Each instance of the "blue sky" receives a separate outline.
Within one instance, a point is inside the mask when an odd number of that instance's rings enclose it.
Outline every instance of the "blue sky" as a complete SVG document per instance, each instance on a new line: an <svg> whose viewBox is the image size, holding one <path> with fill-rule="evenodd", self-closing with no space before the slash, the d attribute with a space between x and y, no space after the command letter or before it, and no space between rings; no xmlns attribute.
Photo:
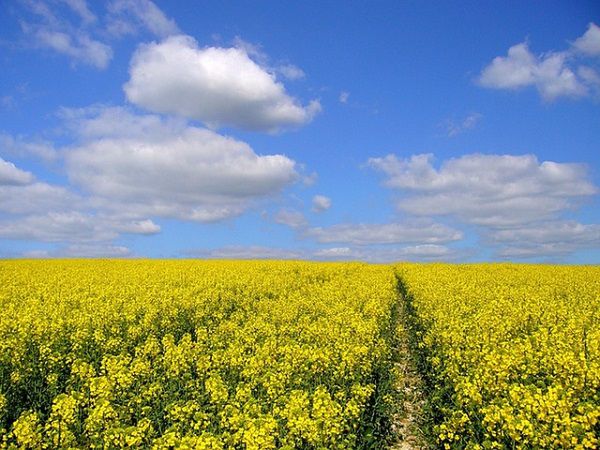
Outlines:
<svg viewBox="0 0 600 450"><path fill-rule="evenodd" d="M578 263L600 263L600 7L593 1L534 2L331 2L184 2L53 0L26 0L0 3L0 257L120 257L293 258L325 260L514 261Z"/></svg>

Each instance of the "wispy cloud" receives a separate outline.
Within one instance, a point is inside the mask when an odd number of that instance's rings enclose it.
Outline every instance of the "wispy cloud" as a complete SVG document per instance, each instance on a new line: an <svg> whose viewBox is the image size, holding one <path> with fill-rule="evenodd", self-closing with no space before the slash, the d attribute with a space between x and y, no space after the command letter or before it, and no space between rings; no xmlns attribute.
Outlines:
<svg viewBox="0 0 600 450"><path fill-rule="evenodd" d="M158 37L162 38L180 33L179 28L174 20L170 18L151 1L147 0L113 0L108 3L107 8L109 13L107 29L109 33L118 36L130 34L136 34L140 29L144 29Z"/></svg>
<svg viewBox="0 0 600 450"><path fill-rule="evenodd" d="M307 226L308 222L303 213L297 210L288 208L281 208L274 216L274 220L276 223L285 225L295 229L299 229Z"/></svg>
<svg viewBox="0 0 600 450"><path fill-rule="evenodd" d="M292 249L277 247L253 246L230 246L219 248L186 250L183 255L203 258L224 259L244 259L248 260L257 259L293 259L327 261L362 261L378 263L414 260L422 261L453 260L461 257L461 252L442 245L417 245L391 248L371 247L337 247Z"/></svg>
<svg viewBox="0 0 600 450"><path fill-rule="evenodd" d="M464 119L457 121L453 119L449 119L445 121L442 125L446 132L448 137L454 137L467 131L474 129L483 117L480 113L475 112L467 115Z"/></svg>
<svg viewBox="0 0 600 450"><path fill-rule="evenodd" d="M312 208L313 212L319 213L323 212L327 210L332 206L332 202L330 198L326 196L320 195L315 195L312 200Z"/></svg>
<svg viewBox="0 0 600 450"><path fill-rule="evenodd" d="M159 37L165 37L174 34L178 34L179 30L174 20L169 18L150 0L114 0L106 4L106 23L99 21L97 15L85 0L60 0L57 4L41 0L32 0L21 3L25 6L21 26L23 31L34 46L68 56L74 66L80 64L89 66L102 70L108 66L113 57L113 51L109 37L118 37L129 34L135 34L141 29ZM75 13L76 19L71 16L68 12Z"/></svg>

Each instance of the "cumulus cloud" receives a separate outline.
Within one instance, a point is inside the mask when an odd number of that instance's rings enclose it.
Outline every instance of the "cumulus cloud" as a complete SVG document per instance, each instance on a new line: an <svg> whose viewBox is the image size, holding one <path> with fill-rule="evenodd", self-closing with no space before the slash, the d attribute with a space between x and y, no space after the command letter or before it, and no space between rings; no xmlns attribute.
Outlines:
<svg viewBox="0 0 600 450"><path fill-rule="evenodd" d="M123 234L135 234L146 235L158 233L161 228L150 220L136 217L127 212L102 212L94 211L88 199L74 193L65 187L52 185L41 181L36 181L31 173L20 170L12 164L0 159L0 238L30 240L49 242L82 242L111 241Z"/></svg>
<svg viewBox="0 0 600 450"><path fill-rule="evenodd" d="M314 212L319 213L327 210L331 207L332 203L331 199L328 197L321 195L315 195L312 200L312 208Z"/></svg>
<svg viewBox="0 0 600 450"><path fill-rule="evenodd" d="M563 51L552 51L537 55L533 54L530 50L527 42L520 43L509 48L507 55L494 58L491 63L484 68L478 79L479 85L489 88L515 90L529 86L534 86L545 100L552 101L559 97L580 97L597 91L597 71L580 63L582 57L591 57L600 55L600 28L591 22L586 33L574 42L571 49Z"/></svg>
<svg viewBox="0 0 600 450"><path fill-rule="evenodd" d="M433 165L433 154L419 154L407 159L400 159L393 155L368 160L370 166L386 174L385 185L402 193L397 205L401 210L419 216L449 215L471 224L495 227L512 226L547 219L575 206L577 200L595 194L597 190L588 177L585 165L545 161L540 163L534 155L521 156L470 154L443 162L438 170Z"/></svg>
<svg viewBox="0 0 600 450"><path fill-rule="evenodd" d="M509 48L507 57L496 57L482 72L479 79L480 84L485 87L499 89L516 89L528 86L535 86L545 100L553 100L561 96L577 97L586 94L587 88L570 68L566 64L567 55L563 53L552 53L538 57L529 50L527 43L521 43Z"/></svg>
<svg viewBox="0 0 600 450"><path fill-rule="evenodd" d="M178 27L174 20L167 17L152 1L146 0L114 0L108 3L107 8L109 12L108 25L108 30L111 34L119 36L129 34L135 34L140 28L144 28L158 37L162 38L179 33Z"/></svg>
<svg viewBox="0 0 600 450"><path fill-rule="evenodd" d="M82 129L82 142L72 147L65 156L68 175L71 181L104 202L103 206L109 208L124 208L135 211L140 215L169 217L204 222L213 222L239 215L256 200L276 194L297 178L295 162L282 155L258 155L245 143L209 130L165 121L159 118L130 114L120 108L101 111L90 117L91 124L81 117L75 119ZM129 135L123 128L117 127L113 133L108 125L114 122L112 112L131 126ZM150 125L154 126L154 133L148 134L142 132Z"/></svg>
<svg viewBox="0 0 600 450"><path fill-rule="evenodd" d="M126 108L94 106L80 109L64 109L59 113L73 143L56 151L60 156L71 185L59 186L36 180L32 174L17 167L10 162L0 159L0 237L7 239L29 239L47 242L75 243L80 242L109 244L123 234L148 235L158 233L161 229L152 219L163 217L200 222L216 222L239 215L249 208L275 195L299 178L294 161L282 155L259 155L245 143L206 129L190 126L181 120L133 113ZM277 219L293 225L294 216L281 214ZM15 139L9 140L10 145L17 147Z"/></svg>
<svg viewBox="0 0 600 450"><path fill-rule="evenodd" d="M33 181L34 177L32 173L18 169L12 162L6 161L0 157L0 189L2 186L19 185L23 185L31 183Z"/></svg>
<svg viewBox="0 0 600 450"><path fill-rule="evenodd" d="M237 47L227 48L212 47L200 48L195 40L188 36L172 36L159 43L153 43L140 46L131 61L129 81L123 86L129 101L150 111L177 115L202 121L210 127L233 126L251 130L276 131L284 128L300 126L310 121L322 109L317 99L304 106L287 94L284 87L273 74L252 59L244 48Z"/></svg>
<svg viewBox="0 0 600 450"><path fill-rule="evenodd" d="M444 225L422 221L414 221L403 223L375 224L340 224L327 227L315 227L307 230L304 236L312 238L321 243L347 243L355 245L390 244L405 244L409 243L428 244L439 244L459 240L463 237L461 232Z"/></svg>
<svg viewBox="0 0 600 450"><path fill-rule="evenodd" d="M307 221L302 212L292 209L286 208L282 208L275 214L274 219L276 223L286 225L292 228L301 228L307 226Z"/></svg>
<svg viewBox="0 0 600 450"><path fill-rule="evenodd" d="M41 214L51 211L66 211L80 204L81 198L64 187L56 186L36 180L32 173L19 169L13 163L0 159L0 213L13 216L18 215ZM19 226L15 221L14 230L18 230Z"/></svg>
<svg viewBox="0 0 600 450"><path fill-rule="evenodd" d="M584 54L592 56L600 56L600 27L593 23L590 23L587 30L584 35L579 38L573 43L573 47L578 51Z"/></svg>

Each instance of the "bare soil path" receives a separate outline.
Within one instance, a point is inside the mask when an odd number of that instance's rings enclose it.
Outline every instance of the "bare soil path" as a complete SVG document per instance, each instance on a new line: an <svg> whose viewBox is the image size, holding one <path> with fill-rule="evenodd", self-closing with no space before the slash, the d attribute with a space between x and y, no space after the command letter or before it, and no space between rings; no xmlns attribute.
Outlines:
<svg viewBox="0 0 600 450"><path fill-rule="evenodd" d="M410 330L408 330L408 314L405 301L399 292L400 297L400 306L395 354L396 358L393 369L394 370L395 388L396 394L400 403L398 410L393 416L392 431L395 437L389 449L397 450L431 449L425 437L422 426L425 420L423 410L425 403L424 384L418 372L415 361L410 348Z"/></svg>

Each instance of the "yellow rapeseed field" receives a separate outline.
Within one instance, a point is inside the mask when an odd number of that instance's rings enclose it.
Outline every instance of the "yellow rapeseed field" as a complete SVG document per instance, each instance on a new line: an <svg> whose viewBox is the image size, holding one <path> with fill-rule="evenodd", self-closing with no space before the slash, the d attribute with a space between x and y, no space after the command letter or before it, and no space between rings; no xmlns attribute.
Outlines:
<svg viewBox="0 0 600 450"><path fill-rule="evenodd" d="M422 367L429 381L431 413L434 417L436 442L444 448L600 449L600 267L573 267L499 264L485 265L406 264L397 267L414 319Z"/></svg>
<svg viewBox="0 0 600 450"><path fill-rule="evenodd" d="M73 260L65 261L0 261L0 447L5 448L171 448L192 449L353 448L372 439L373 403L379 401L375 382L388 367L391 311L396 301L395 279L390 268L360 264L319 264L295 262L95 261Z"/></svg>
<svg viewBox="0 0 600 450"><path fill-rule="evenodd" d="M587 449L600 448L600 268L498 264L489 265L320 263L275 261L24 260L0 262L0 448L58 449L117 448L196 449L347 449L384 447L391 402L399 398L391 389L396 372L392 368L397 333L409 331L426 392L425 428L433 447L452 449Z"/></svg>

